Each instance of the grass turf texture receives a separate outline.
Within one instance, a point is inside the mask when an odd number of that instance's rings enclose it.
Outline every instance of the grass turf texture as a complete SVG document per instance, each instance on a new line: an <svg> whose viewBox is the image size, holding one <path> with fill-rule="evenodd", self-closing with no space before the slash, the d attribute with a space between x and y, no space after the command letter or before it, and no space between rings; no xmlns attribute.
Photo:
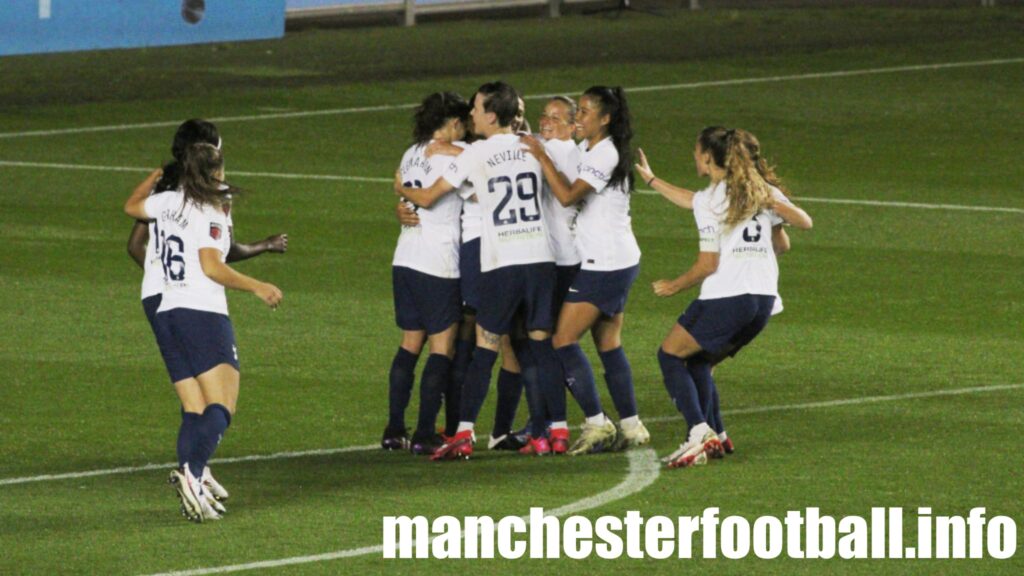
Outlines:
<svg viewBox="0 0 1024 576"><path fill-rule="evenodd" d="M255 114L262 108L314 109L413 103L433 89L469 91L486 79L502 76L528 94L579 91L594 82L635 86L1024 56L1019 36L1024 14L1017 9L932 11L864 10L676 13L674 17L434 24L413 29L305 31L279 42L0 59L0 132ZM794 251L780 261L785 311L749 349L716 372L726 410L1021 382L1022 215L806 203L817 224L811 233L792 232ZM0 487L0 573L143 573L250 562L378 545L382 515L520 515L534 505L554 507L609 489L627 473L624 456L530 459L483 451L472 462L446 466L374 451L220 466L217 474L233 493L229 517L213 526L196 527L181 520L162 471ZM0 167L0 288L9 301L0 311L0 366L6 376L4 409L0 410L0 479L172 461L178 412L137 298L139 274L123 253L130 221L119 213L123 199L143 174ZM1024 64L631 94L637 137L661 178L699 188L689 155L697 130L712 122L745 127L756 133L798 196L1021 207L1017 140L1024 129L1016 104L1024 99ZM230 297L243 368L241 406L218 457L372 444L385 423L387 369L398 340L391 309L389 263L397 233L387 184L232 177L251 192L236 209L237 236L244 241L282 230L291 233L290 253L242 263L239 269L281 285L287 298L275 314L247 294ZM975 505L1020 519L1021 390L725 417L739 453L702 470L664 471L654 487L584 514L692 515L711 505L749 518L817 505L831 515L868 515L871 506L931 506L936 514L964 514ZM229 170L389 177L408 141L410 112L399 110L286 120L221 123ZM692 217L650 195L633 198L634 227L644 253L643 270L631 296L624 339L634 370L641 416L650 420L674 416L653 355L659 341L696 292L661 301L650 294L650 281L680 273L696 254ZM0 139L0 160L153 167L166 160L173 127L103 133ZM698 562L722 574L915 573L1020 574L1021 561L762 562ZM280 574L402 573L410 566L369 556L270 570ZM662 574L681 569L677 561L591 561L572 567L599 574L637 568ZM566 568L565 562L470 561L475 574ZM665 418L649 425L659 455L682 440L683 423ZM416 564L417 573L447 573L451 568L431 562ZM479 430L489 431L494 395L492 391ZM527 115L535 123L541 102L530 100ZM907 521L907 546L916 531Z"/></svg>

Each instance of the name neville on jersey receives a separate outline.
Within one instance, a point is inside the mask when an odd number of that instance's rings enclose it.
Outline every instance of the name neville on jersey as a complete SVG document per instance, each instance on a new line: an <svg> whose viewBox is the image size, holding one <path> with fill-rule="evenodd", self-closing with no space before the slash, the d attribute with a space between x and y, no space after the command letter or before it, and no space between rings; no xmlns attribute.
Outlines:
<svg viewBox="0 0 1024 576"><path fill-rule="evenodd" d="M493 168L503 163L517 161L522 162L526 161L526 151L522 149L508 149L493 155L486 161L488 166Z"/></svg>

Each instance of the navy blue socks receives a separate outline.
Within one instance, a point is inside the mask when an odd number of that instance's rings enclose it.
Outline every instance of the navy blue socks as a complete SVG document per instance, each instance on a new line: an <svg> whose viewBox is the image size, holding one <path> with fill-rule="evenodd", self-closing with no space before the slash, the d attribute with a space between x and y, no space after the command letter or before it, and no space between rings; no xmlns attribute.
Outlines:
<svg viewBox="0 0 1024 576"><path fill-rule="evenodd" d="M686 363L687 369L695 385L701 409L710 427L720 434L720 425L716 421L715 405L717 392L711 373L711 365L698 355L688 359Z"/></svg>
<svg viewBox="0 0 1024 576"><path fill-rule="evenodd" d="M577 342L554 350L564 370L565 381L584 413L585 417L594 417L603 413L595 382L594 375L588 359Z"/></svg>
<svg viewBox="0 0 1024 576"><path fill-rule="evenodd" d="M205 466L214 453L231 421L231 415L226 407L220 404L210 404L206 408L196 424L192 450L189 459L188 466L194 477L201 478Z"/></svg>
<svg viewBox="0 0 1024 576"><path fill-rule="evenodd" d="M429 354L421 379L419 412L417 423L417 433L433 436L435 429L437 415L441 407L443 397L450 379L450 373L452 362L445 354Z"/></svg>
<svg viewBox="0 0 1024 576"><path fill-rule="evenodd" d="M553 348L551 338L541 340L529 340L530 351L537 366L538 381L537 386L537 398L541 401L538 407L538 413L544 413L544 419L540 422L536 423L542 434L548 420L552 422L563 422L567 420L567 412L565 388L565 374L562 363ZM589 368L589 364L584 356L584 362ZM596 409L600 412L600 406L599 401Z"/></svg>
<svg viewBox="0 0 1024 576"><path fill-rule="evenodd" d="M663 377L665 387L677 408L683 415L687 421L688 429L706 421L703 410L700 404L697 388L692 377L687 369L685 359L666 353L660 347L657 354Z"/></svg>
<svg viewBox="0 0 1024 576"><path fill-rule="evenodd" d="M404 415L409 403L415 376L415 367L419 356L399 347L393 360L389 375L389 420L388 427L395 430L405 429Z"/></svg>
<svg viewBox="0 0 1024 576"><path fill-rule="evenodd" d="M467 370L472 359L472 355L475 348L475 340L460 340L456 340L456 350L451 369L451 375L444 395L445 417L445 435L452 436L456 433L459 421L459 415L461 399L461 394Z"/></svg>
<svg viewBox="0 0 1024 576"><path fill-rule="evenodd" d="M613 350L600 353L600 357L605 370L605 379L612 399L621 420L622 419L636 416L638 412L635 396L631 366L621 346Z"/></svg>
<svg viewBox="0 0 1024 576"><path fill-rule="evenodd" d="M499 373L497 385L497 403L494 424L491 437L499 437L510 432L512 428L524 386L521 375L501 368Z"/></svg>
<svg viewBox="0 0 1024 576"><path fill-rule="evenodd" d="M477 347L473 354L473 358L468 368L463 388L460 409L460 422L476 422L479 412L486 397L490 383L491 372L498 356L497 352L481 347Z"/></svg>
<svg viewBox="0 0 1024 576"><path fill-rule="evenodd" d="M179 469L185 465L189 459L194 441L195 432L196 426L201 416L199 413L187 412L182 407L181 414L181 424L179 430L177 441L177 452Z"/></svg>

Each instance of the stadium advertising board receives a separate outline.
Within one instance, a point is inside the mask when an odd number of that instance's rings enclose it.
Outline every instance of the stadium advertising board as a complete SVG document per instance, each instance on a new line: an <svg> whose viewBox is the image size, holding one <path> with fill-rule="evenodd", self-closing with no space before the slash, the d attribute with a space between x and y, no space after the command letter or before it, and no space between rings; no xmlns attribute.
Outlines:
<svg viewBox="0 0 1024 576"><path fill-rule="evenodd" d="M188 44L209 42L277 38L284 35L285 0L112 0L6 0L4 9L0 11L0 55Z"/></svg>

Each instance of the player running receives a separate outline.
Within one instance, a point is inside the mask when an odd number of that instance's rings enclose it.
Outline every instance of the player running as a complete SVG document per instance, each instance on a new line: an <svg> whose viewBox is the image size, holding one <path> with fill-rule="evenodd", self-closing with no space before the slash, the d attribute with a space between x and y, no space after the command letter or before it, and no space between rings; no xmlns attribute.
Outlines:
<svg viewBox="0 0 1024 576"><path fill-rule="evenodd" d="M635 167L638 173L645 183L671 202L688 210L692 210L694 193L684 188L673 185L655 176L643 151L638 149L638 162ZM759 141L751 132L736 128L735 135L746 148L759 174L768 183L777 202L789 202L788 195L779 178L761 154ZM705 407L705 412L710 426L718 434L724 453L731 454L734 450L733 440L728 436L721 413L719 394L717 386L711 386L710 398L700 397L701 405ZM772 211L772 244L774 252L778 256L790 250L791 244L782 219ZM710 363L711 367L707 372L713 375L713 368L728 356L735 356L736 350L730 353L712 358L703 353L693 356L687 360L687 365L694 368L693 373L699 375L705 373L701 364ZM725 140L728 130L723 127L714 126L706 128L700 137L711 147L725 146ZM772 311L772 316L782 312L783 308L781 296L777 296ZM705 165L698 163L698 176L708 177ZM698 386L698 391L704 390Z"/></svg>
<svg viewBox="0 0 1024 576"><path fill-rule="evenodd" d="M138 220L155 220L153 239L160 254L165 284L156 319L158 343L172 382L186 412L202 407L202 414L194 423L193 440L183 466L172 471L169 481L175 486L188 517L199 522L221 518L210 502L208 488L201 483L204 469L230 423L235 410L239 386L238 358L233 329L228 315L224 287L253 292L270 306L277 307L283 295L278 288L236 272L224 263L231 246L230 188L223 184L223 157L216 147L206 142L188 146L183 157L179 190L151 195L154 185L164 172L157 170L133 191L125 205L125 213Z"/></svg>
<svg viewBox="0 0 1024 576"><path fill-rule="evenodd" d="M698 173L710 177L711 185L693 197L692 203L700 240L700 251L696 261L688 271L674 280L659 280L652 285L657 296L667 297L700 284L701 294L687 309L665 339L657 353L665 385L677 408L685 417L689 431L686 441L665 460L671 468L705 464L709 456L720 455L722 445L718 435L707 423L708 402L714 391L710 362L699 359L698 355L713 358L735 353L754 339L768 323L777 294L778 267L770 233L774 215L799 228L808 229L812 226L811 218L801 209L776 197L771 187L759 173L749 151L735 130L728 130L718 138L715 127L703 130L695 146L694 157Z"/></svg>
<svg viewBox="0 0 1024 576"><path fill-rule="evenodd" d="M542 178L539 163L522 149L519 138L511 129L517 110L518 95L512 87L502 81L482 85L475 95L472 116L474 129L481 138L462 153L431 188L397 187L395 192L417 203L432 201L471 180L482 214L480 305L477 318L477 346L468 370L461 400L460 422L456 435L436 452L433 460L467 458L472 454L475 422L487 393L501 338L510 332L515 314L521 309L525 314L525 326L547 408L558 420L565 420L563 403L560 410L551 391L559 387L557 359L551 349L552 303L555 281L555 265L547 237L546 225L540 204ZM534 421L533 438L543 435L543 421Z"/></svg>
<svg viewBox="0 0 1024 576"><path fill-rule="evenodd" d="M595 85L581 96L576 119L577 136L581 138L578 174L571 183L559 169L536 139L524 138L532 153L542 164L546 181L557 200L564 206L580 205L575 241L582 264L570 287L559 316L554 345L567 381L586 417L581 436L568 451L573 455L646 444L651 437L638 416L630 364L622 348L621 335L628 292L639 274L640 250L631 228L630 197L632 186L631 118L624 90ZM605 379L620 418L620 431L603 413L590 363L579 344L580 337L590 329L605 370Z"/></svg>

